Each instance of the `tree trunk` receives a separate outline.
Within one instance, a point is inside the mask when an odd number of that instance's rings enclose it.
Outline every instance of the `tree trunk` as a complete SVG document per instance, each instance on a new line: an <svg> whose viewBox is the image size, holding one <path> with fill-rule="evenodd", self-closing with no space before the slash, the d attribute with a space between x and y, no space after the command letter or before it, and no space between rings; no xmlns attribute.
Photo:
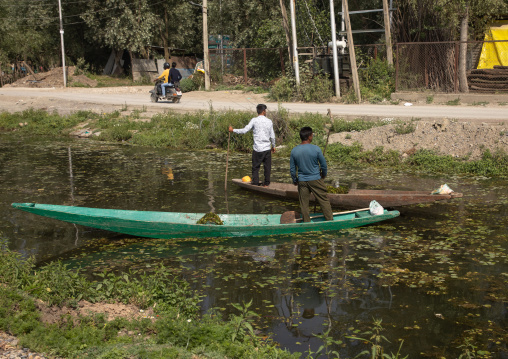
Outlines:
<svg viewBox="0 0 508 359"><path fill-rule="evenodd" d="M293 63L293 55L291 49L291 36L289 28L289 24L285 5L284 0L280 0L280 4L282 16L282 24L285 31L288 49L289 55L289 59L291 66Z"/></svg>
<svg viewBox="0 0 508 359"><path fill-rule="evenodd" d="M114 64L113 68L112 75L119 75L123 73L123 68L120 63L120 61L122 58L123 54L123 50L117 50L116 52L115 50L115 55Z"/></svg>
<svg viewBox="0 0 508 359"><path fill-rule="evenodd" d="M469 11L469 7L470 6L466 5L465 13L461 20L460 29L460 42L459 53L458 70L459 88L459 92L465 93L469 92L467 78L466 66L467 58L467 51L468 29Z"/></svg>
<svg viewBox="0 0 508 359"><path fill-rule="evenodd" d="M171 57L169 46L169 30L168 26L169 22L169 18L168 13L166 8L164 11L164 24L165 30L163 35L161 32L161 36L163 40L164 51L164 55L166 62L170 62L169 61Z"/></svg>

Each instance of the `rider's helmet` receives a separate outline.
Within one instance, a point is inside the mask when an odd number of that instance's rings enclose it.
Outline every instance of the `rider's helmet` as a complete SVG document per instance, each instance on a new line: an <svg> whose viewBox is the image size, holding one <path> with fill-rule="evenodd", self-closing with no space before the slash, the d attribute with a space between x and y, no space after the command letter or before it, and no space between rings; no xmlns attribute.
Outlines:
<svg viewBox="0 0 508 359"><path fill-rule="evenodd" d="M167 62L166 61L163 65L164 70L165 69L169 69L170 68L170 64Z"/></svg>

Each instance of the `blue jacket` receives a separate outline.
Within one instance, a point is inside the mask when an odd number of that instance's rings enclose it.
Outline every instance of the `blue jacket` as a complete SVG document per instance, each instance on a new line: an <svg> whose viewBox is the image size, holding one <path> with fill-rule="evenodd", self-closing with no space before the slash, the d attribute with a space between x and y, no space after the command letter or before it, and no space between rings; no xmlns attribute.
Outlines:
<svg viewBox="0 0 508 359"><path fill-rule="evenodd" d="M321 150L318 146L311 144L304 144L296 146L292 149L290 157L290 172L293 182L296 183L299 181L310 181L317 180L327 175L327 166L326 161Z"/></svg>

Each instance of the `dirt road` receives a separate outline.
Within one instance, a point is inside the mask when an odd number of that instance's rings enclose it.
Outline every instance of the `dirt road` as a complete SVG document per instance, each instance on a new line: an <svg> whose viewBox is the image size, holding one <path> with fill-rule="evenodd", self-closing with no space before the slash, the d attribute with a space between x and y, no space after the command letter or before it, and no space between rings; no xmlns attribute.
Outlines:
<svg viewBox="0 0 508 359"><path fill-rule="evenodd" d="M53 111L64 114L80 110L91 110L97 112L110 112L116 110L123 110L144 109L147 115L168 110L183 111L208 110L212 105L215 110L225 110L229 109L254 112L257 103L266 103L270 112L278 109L278 104L267 100L264 94L243 93L242 91L199 91L184 93L181 103L177 104L163 102L155 103L150 102L149 93L151 86L136 86L134 87L95 88L30 88L8 87L0 88L0 111L16 112L31 108ZM465 105L454 106L435 104L415 103L408 107L403 101L397 105L389 104L373 104L348 105L336 103L317 104L311 103L282 103L281 106L293 113L303 113L308 112L326 114L329 108L335 117L354 118L366 118L441 119L445 118L475 122L494 122L508 120L508 106L493 104L485 106L477 106Z"/></svg>

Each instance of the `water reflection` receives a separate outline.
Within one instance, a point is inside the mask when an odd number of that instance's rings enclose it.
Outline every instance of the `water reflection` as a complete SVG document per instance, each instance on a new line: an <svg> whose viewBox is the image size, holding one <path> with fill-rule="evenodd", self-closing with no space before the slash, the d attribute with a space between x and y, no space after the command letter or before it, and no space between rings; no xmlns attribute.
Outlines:
<svg viewBox="0 0 508 359"><path fill-rule="evenodd" d="M254 310L261 315L260 326L285 348L298 352L316 351L323 342L317 336L329 331L330 336L345 344L332 347L343 357L353 357L367 348L362 343L346 337L372 328L372 318L382 318L385 330L383 334L392 342L386 346L387 352L397 352L399 338L405 339L401 352L414 357L458 357L461 352L457 347L469 336L479 348L490 351L493 358L502 358L507 351L508 289L506 285L508 269L508 190L507 181L484 178L444 178L433 176L415 176L378 170L350 170L331 165L329 180L356 184L358 188L433 189L444 183L466 195L463 199L403 209L400 217L389 222L340 233L323 233L282 236L178 242L142 239L86 228L31 215L11 208L11 202L30 202L79 205L88 207L188 212L275 213L299 209L297 204L255 194L230 185L225 193L224 183L226 154L222 152L194 152L157 150L83 141L53 142L41 140L21 141L0 136L0 230L12 248L27 256L34 255L39 261L61 259L72 265L83 267L86 274L106 268L118 271L147 270L162 263L177 276L186 278L195 289L204 294L203 310L221 306L226 316L235 310L230 304L253 301ZM241 178L250 171L250 155L234 154L229 157L229 178ZM289 181L287 159L273 158L273 181Z"/></svg>

